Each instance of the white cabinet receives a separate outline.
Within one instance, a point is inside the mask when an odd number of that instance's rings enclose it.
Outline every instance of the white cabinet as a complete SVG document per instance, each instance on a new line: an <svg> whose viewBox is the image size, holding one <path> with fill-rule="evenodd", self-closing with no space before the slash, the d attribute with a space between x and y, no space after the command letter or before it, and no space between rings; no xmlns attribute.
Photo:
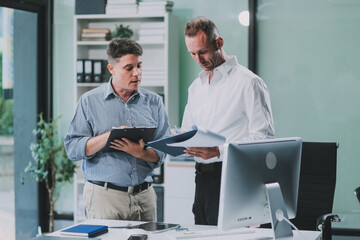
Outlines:
<svg viewBox="0 0 360 240"><path fill-rule="evenodd" d="M107 60L106 51L109 41L81 41L82 28L109 28L112 32L117 25L130 26L134 33L132 39L136 40L143 48L143 77L140 87L148 89L159 94L163 97L164 102L169 118L170 126L177 124L179 119L178 70L178 35L176 19L171 13L167 13L160 15L128 15L124 16L114 15L104 15L100 14L92 15L74 15L74 76L74 109L79 98L82 94L105 83L77 82L77 59L103 60ZM85 219L83 207L82 192L84 181L79 167L74 180L74 200L75 204L74 209L74 219L75 223ZM143 36L153 31L151 26L156 26L162 28L155 31L159 34L156 36ZM154 71L161 74L150 74Z"/></svg>
<svg viewBox="0 0 360 240"><path fill-rule="evenodd" d="M165 180L164 203L164 221L182 224L194 224L194 216L192 212L192 207L194 199L195 187L195 161L177 161L177 159L181 159L182 157L173 158L171 156L166 159L165 165Z"/></svg>

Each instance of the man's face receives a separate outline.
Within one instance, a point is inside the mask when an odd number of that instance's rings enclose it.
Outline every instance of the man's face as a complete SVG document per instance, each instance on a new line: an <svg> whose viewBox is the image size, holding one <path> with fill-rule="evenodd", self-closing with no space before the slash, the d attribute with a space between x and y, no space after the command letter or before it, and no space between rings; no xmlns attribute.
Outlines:
<svg viewBox="0 0 360 240"><path fill-rule="evenodd" d="M188 51L197 63L206 71L211 71L215 68L217 67L217 61L220 53L219 52L216 48L215 41L213 42L209 41L206 35L203 31L199 31L195 36L191 37L186 36L185 41Z"/></svg>
<svg viewBox="0 0 360 240"><path fill-rule="evenodd" d="M128 54L121 57L117 63L108 65L109 70L113 76L112 83L116 89L124 90L133 91L138 89L141 81L142 75L142 58L143 57L131 54Z"/></svg>

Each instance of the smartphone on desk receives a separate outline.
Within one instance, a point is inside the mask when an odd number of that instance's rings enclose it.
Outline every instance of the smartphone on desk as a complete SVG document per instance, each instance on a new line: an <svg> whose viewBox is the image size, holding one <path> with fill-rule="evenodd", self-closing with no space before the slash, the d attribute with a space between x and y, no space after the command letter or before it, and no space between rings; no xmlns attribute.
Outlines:
<svg viewBox="0 0 360 240"><path fill-rule="evenodd" d="M145 234L133 234L127 239L130 240L145 240L147 239L147 235Z"/></svg>

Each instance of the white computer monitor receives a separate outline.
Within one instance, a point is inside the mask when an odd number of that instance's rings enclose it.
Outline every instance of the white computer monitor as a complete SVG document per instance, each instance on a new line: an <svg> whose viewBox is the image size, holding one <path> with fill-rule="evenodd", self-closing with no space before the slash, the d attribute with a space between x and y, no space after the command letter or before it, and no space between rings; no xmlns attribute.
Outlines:
<svg viewBox="0 0 360 240"><path fill-rule="evenodd" d="M292 138L282 138L262 140L244 143L230 143L225 145L222 172L220 197L218 227L223 230L251 226L268 223L272 223L274 231L275 238L292 233L290 225L284 221L279 221L281 214L288 219L294 218L296 214L301 159L302 139L297 137Z"/></svg>

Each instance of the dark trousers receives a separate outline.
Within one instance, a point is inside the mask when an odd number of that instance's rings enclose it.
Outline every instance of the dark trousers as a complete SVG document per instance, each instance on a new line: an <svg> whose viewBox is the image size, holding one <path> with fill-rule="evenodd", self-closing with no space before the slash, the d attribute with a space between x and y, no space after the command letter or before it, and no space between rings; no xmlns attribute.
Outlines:
<svg viewBox="0 0 360 240"><path fill-rule="evenodd" d="M207 167L201 171L201 165L205 164L196 164L196 174L195 181L196 185L195 192L195 197L192 212L193 210L195 220L195 224L208 225L217 225L218 218L219 204L220 191L221 173L221 162L213 163L214 169Z"/></svg>

